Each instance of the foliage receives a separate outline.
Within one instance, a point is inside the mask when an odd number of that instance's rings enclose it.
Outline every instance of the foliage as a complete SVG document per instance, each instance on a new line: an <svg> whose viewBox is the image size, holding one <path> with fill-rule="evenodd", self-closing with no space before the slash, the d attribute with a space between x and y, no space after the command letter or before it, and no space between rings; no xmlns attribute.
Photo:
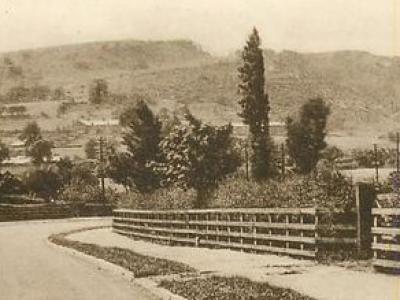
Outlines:
<svg viewBox="0 0 400 300"><path fill-rule="evenodd" d="M87 197L87 194L94 194L100 191L98 187L98 178L93 174L93 170L87 166L82 164L74 164L69 158L63 158L54 165L37 168L30 170L24 174L23 183L27 190L27 191L35 194L47 200L60 198L60 195L63 195L65 190L68 189L76 192L77 197L83 198ZM92 199L95 196L91 196Z"/></svg>
<svg viewBox="0 0 400 300"><path fill-rule="evenodd" d="M269 114L270 108L268 95L264 91L265 80L264 75L264 62L262 49L260 48L261 40L255 27L246 44L242 53L243 64L239 69L239 80L240 78L239 90L240 98L239 103L242 109L240 114L245 124L249 125L250 137L250 145L252 150L250 153L251 170L253 177L257 180L261 180L272 177L275 173L273 161L273 145L269 130Z"/></svg>
<svg viewBox="0 0 400 300"><path fill-rule="evenodd" d="M160 286L169 290L173 293L181 296L189 300L206 300L210 299L219 300L296 300L312 300L313 298L303 295L290 289L273 286L265 282L255 282L243 277L232 277L213 276L209 277L200 277L187 280L178 279L166 280L161 281Z"/></svg>
<svg viewBox="0 0 400 300"><path fill-rule="evenodd" d="M292 177L288 177L283 181L278 181L272 180L260 183L252 181L248 181L241 177L230 178L220 185L211 204L212 207L232 208L267 207L271 208L278 207L284 207L288 208L301 207L321 207L346 211L353 207L355 203L354 192L351 184L339 173L330 169L329 173L323 172L318 174L317 178L313 178L309 176L297 175Z"/></svg>
<svg viewBox="0 0 400 300"><path fill-rule="evenodd" d="M159 177L151 167L149 163L153 161L158 161L160 153L159 144L161 140L161 123L144 101L140 100L137 105L126 110L130 113L130 121L126 121L127 126L124 133L123 142L128 149L122 154L115 154L110 156L108 167L108 174L117 182L128 184L135 188L142 193L146 193L154 191L159 185Z"/></svg>
<svg viewBox="0 0 400 300"><path fill-rule="evenodd" d="M32 161L36 166L45 162L50 162L52 158L52 149L55 145L51 142L43 139L38 139L40 140L37 140L28 146L27 151L27 155L31 157Z"/></svg>
<svg viewBox="0 0 400 300"><path fill-rule="evenodd" d="M71 164L68 160L60 161L57 164L57 173L62 179L63 186L59 190L58 199L68 202L82 203L93 202L99 202L103 201L102 193L98 185L98 178L94 174L93 169L84 164ZM106 199L107 198L111 197L111 191L107 191Z"/></svg>
<svg viewBox="0 0 400 300"><path fill-rule="evenodd" d="M344 157L344 153L342 150L335 146L328 146L322 151L321 152L321 158L328 160L330 164L331 163L332 164L339 159Z"/></svg>
<svg viewBox="0 0 400 300"><path fill-rule="evenodd" d="M55 163L56 171L60 176L64 185L68 184L71 182L72 178L72 170L74 166L74 164L70 158L68 157L64 157Z"/></svg>
<svg viewBox="0 0 400 300"><path fill-rule="evenodd" d="M61 176L56 172L54 168L47 167L45 168L33 169L24 174L23 181L24 185L29 192L33 193L46 200L56 199L60 188L62 188L63 184Z"/></svg>
<svg viewBox="0 0 400 300"><path fill-rule="evenodd" d="M289 155L294 161L299 172L303 174L309 174L315 167L318 161L321 157L321 152L326 146L325 142L327 118L330 112L329 108L320 97L315 99L311 99L302 106L299 120L287 119L287 138L286 142Z"/></svg>
<svg viewBox="0 0 400 300"><path fill-rule="evenodd" d="M98 155L97 154L97 150L98 144L96 140L94 139L89 139L85 145L85 146L84 150L87 158L90 159L96 159Z"/></svg>
<svg viewBox="0 0 400 300"><path fill-rule="evenodd" d="M197 198L194 207L198 208L203 207L207 207L207 202L211 194L218 185L219 181L235 171L240 164L240 155L233 150L232 125L217 127L204 124L194 118L190 113L185 116L189 125L181 125L174 128L169 135L164 138L161 143L161 150L163 154L164 161L152 164L154 168L161 178L164 186L172 185L187 189L193 188L197 193Z"/></svg>
<svg viewBox="0 0 400 300"><path fill-rule="evenodd" d="M94 173L93 169L88 166L89 165L81 164L75 164L71 170L71 183L80 186L98 186L98 180Z"/></svg>
<svg viewBox="0 0 400 300"><path fill-rule="evenodd" d="M176 112L169 112L167 108L162 108L159 112L158 117L162 124L162 136L164 137L168 135L173 129L175 127L180 125L181 124L180 120L177 115Z"/></svg>
<svg viewBox="0 0 400 300"><path fill-rule="evenodd" d="M63 201L71 203L89 203L102 202L103 198L102 193L98 186L88 185L82 184L78 184L75 182L67 185L63 187L62 191L59 195L58 198Z"/></svg>
<svg viewBox="0 0 400 300"><path fill-rule="evenodd" d="M135 185L131 177L133 172L127 166L127 162L131 161L129 154L122 152L120 153L116 153L113 155L109 155L106 168L106 175L114 181L115 183L123 185L127 189Z"/></svg>
<svg viewBox="0 0 400 300"><path fill-rule="evenodd" d="M0 172L0 195L20 194L24 192L25 192L25 188L22 182L15 176L9 172L8 171L2 174Z"/></svg>
<svg viewBox="0 0 400 300"><path fill-rule="evenodd" d="M31 157L34 164L40 164L44 162L50 162L52 157L52 149L54 146L52 142L43 139L40 128L36 122L31 122L26 125L23 130L19 137L19 139L25 142L26 154Z"/></svg>
<svg viewBox="0 0 400 300"><path fill-rule="evenodd" d="M41 101L50 100L52 91L48 86L42 85L36 85L30 86L18 85L9 89L5 95L0 97L4 97L8 103L19 103L37 101Z"/></svg>
<svg viewBox="0 0 400 300"><path fill-rule="evenodd" d="M2 162L7 159L9 158L9 150L5 144L1 142L1 139L0 141L0 167L2 163Z"/></svg>
<svg viewBox="0 0 400 300"><path fill-rule="evenodd" d="M360 167L369 168L373 168L377 165L382 168L386 164L395 165L396 154L394 149L377 148L377 152L375 157L375 151L372 149L359 149L353 150L352 155L359 165Z"/></svg>
<svg viewBox="0 0 400 300"><path fill-rule="evenodd" d="M108 86L108 82L103 79L97 79L92 82L89 93L89 102L93 104L100 104L106 101L109 95Z"/></svg>
<svg viewBox="0 0 400 300"><path fill-rule="evenodd" d="M41 129L40 128L37 123L37 122L34 121L27 124L26 125L19 136L20 140L25 142L25 147L27 148L35 142L42 139Z"/></svg>
<svg viewBox="0 0 400 300"><path fill-rule="evenodd" d="M157 190L152 193L144 194L132 192L127 193L122 195L117 206L122 208L137 209L151 209L155 210L172 209L191 209L196 200L196 193L193 189L185 190L175 187L170 187L166 188L162 188Z"/></svg>

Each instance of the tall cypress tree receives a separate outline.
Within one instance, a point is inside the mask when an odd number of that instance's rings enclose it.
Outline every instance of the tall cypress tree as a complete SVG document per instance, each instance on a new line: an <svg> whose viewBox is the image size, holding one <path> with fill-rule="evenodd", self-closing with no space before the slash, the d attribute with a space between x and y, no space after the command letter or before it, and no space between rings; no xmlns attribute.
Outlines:
<svg viewBox="0 0 400 300"><path fill-rule="evenodd" d="M262 49L260 47L261 43L257 29L255 28L247 41L242 54L243 64L238 68L240 83L238 87L240 96L239 103L241 105L242 111L238 114L249 127L251 152L250 156L251 170L253 178L257 180L262 180L272 177L275 173L273 161L273 145L269 130L269 114L270 110L268 94L264 90L265 81L264 74L264 62Z"/></svg>

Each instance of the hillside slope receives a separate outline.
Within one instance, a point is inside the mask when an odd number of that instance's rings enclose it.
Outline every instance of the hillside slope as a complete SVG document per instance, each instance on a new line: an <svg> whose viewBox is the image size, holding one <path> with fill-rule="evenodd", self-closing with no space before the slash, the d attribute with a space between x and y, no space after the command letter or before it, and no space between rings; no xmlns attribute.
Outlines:
<svg viewBox="0 0 400 300"><path fill-rule="evenodd" d="M105 78L109 83L111 91L126 94L137 93L149 95L155 103L179 103L186 104L201 117L212 122L237 121L237 68L240 62L239 58L214 58L192 42L183 40L179 41L151 42L131 41L103 42L43 49L28 50L0 55L0 93L5 94L10 88L20 85L28 86L45 85L53 89L60 86L70 91L73 96L86 95L90 82L96 78ZM376 127L378 123L384 130L395 130L400 112L400 58L376 56L366 52L354 51L342 51L327 53L298 53L291 51L274 52L266 49L265 54L267 87L271 100L273 120L282 120L289 114L293 114L307 98L321 96L332 106L331 128L338 129L364 128L369 125Z"/></svg>

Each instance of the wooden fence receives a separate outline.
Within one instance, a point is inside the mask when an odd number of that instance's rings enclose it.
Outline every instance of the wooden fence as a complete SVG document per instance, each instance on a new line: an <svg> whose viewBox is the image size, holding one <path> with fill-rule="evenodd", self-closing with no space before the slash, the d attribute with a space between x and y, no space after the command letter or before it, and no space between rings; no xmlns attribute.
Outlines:
<svg viewBox="0 0 400 300"><path fill-rule="evenodd" d="M269 252L313 259L318 256L319 249L327 244L349 244L356 245L356 225L328 224L323 221L326 212L314 208L294 209L275 209L233 209L154 211L126 210L122 209L113 211L113 231L134 238L163 241L169 244L181 244L195 246L216 247L258 252ZM326 231L331 233L333 228L335 235L325 235Z"/></svg>
<svg viewBox="0 0 400 300"><path fill-rule="evenodd" d="M400 270L400 208L372 208L372 214L374 218L374 222L372 230L373 240L372 248L374 253L374 266L384 268Z"/></svg>

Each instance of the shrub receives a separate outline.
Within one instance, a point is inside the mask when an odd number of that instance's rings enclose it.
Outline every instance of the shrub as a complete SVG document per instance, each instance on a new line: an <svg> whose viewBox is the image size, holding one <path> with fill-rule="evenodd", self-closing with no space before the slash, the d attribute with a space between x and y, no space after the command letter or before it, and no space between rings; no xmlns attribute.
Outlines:
<svg viewBox="0 0 400 300"><path fill-rule="evenodd" d="M63 185L61 176L57 172L51 168L42 168L40 169L36 169L28 171L24 176L23 182L26 187L28 191L33 193L44 199L48 200L52 198L56 198L59 190Z"/></svg>
<svg viewBox="0 0 400 300"><path fill-rule="evenodd" d="M323 178L321 174L314 178L309 176L302 176L298 175L287 178L283 181L274 181L272 180L261 183L248 181L241 177L231 178L220 185L210 206L227 208L256 207L322 207L330 209L338 209L346 211L353 207L355 202L354 192L351 183L337 172L333 172Z"/></svg>
<svg viewBox="0 0 400 300"><path fill-rule="evenodd" d="M154 192L150 194L145 194L132 192L122 195L119 200L118 207L134 209L188 209L192 208L196 198L196 194L194 190L189 190L185 191L179 188L172 187L168 188L159 189Z"/></svg>

